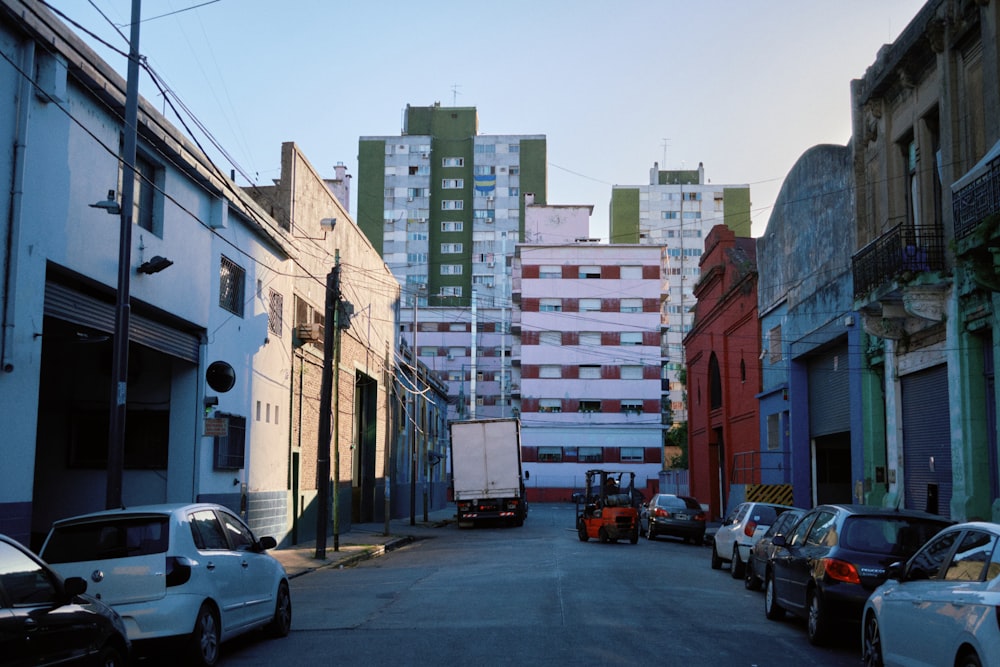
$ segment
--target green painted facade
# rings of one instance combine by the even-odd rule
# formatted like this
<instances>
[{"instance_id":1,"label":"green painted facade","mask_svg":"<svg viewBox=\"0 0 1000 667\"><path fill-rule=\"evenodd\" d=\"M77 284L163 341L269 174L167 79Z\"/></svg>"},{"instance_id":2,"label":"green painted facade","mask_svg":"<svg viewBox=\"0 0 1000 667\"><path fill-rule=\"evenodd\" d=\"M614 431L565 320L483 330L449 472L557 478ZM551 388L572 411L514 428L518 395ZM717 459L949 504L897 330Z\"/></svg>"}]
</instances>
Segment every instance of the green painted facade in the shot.
<instances>
[{"instance_id":1,"label":"green painted facade","mask_svg":"<svg viewBox=\"0 0 1000 667\"><path fill-rule=\"evenodd\" d=\"M359 142L357 206L356 220L358 225L380 255L383 256L384 229L383 224L383 205L385 158L385 140L367 140Z\"/></svg>"},{"instance_id":2,"label":"green painted facade","mask_svg":"<svg viewBox=\"0 0 1000 667\"><path fill-rule=\"evenodd\" d=\"M623 243L639 244L640 192L638 188L614 188L612 192L610 211L610 243L614 244Z\"/></svg>"},{"instance_id":3,"label":"green painted facade","mask_svg":"<svg viewBox=\"0 0 1000 667\"><path fill-rule=\"evenodd\" d=\"M532 192L535 196L535 203L541 205L547 204L547 144L545 139L525 139L520 142L520 190L521 194L519 207L520 213L520 222L517 241L524 241L524 229L525 211L524 194Z\"/></svg>"},{"instance_id":4,"label":"green painted facade","mask_svg":"<svg viewBox=\"0 0 1000 667\"><path fill-rule=\"evenodd\" d=\"M696 170L667 170L658 172L658 185L695 185L699 184L699 172Z\"/></svg>"},{"instance_id":5,"label":"green painted facade","mask_svg":"<svg viewBox=\"0 0 1000 667\"><path fill-rule=\"evenodd\" d=\"M749 188L725 188L723 192L724 224L738 237L751 238L751 205Z\"/></svg>"}]
</instances>

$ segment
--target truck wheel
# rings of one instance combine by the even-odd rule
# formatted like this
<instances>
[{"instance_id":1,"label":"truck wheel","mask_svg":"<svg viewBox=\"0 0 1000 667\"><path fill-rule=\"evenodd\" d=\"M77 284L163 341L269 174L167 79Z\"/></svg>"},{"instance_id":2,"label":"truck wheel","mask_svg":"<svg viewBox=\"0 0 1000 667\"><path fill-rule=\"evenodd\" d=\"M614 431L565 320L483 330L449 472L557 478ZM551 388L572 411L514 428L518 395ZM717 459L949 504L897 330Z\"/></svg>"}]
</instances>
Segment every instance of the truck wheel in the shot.
<instances>
[{"instance_id":1,"label":"truck wheel","mask_svg":"<svg viewBox=\"0 0 1000 667\"><path fill-rule=\"evenodd\" d=\"M604 527L599 529L598 536L600 543L607 543L611 541Z\"/></svg>"},{"instance_id":2,"label":"truck wheel","mask_svg":"<svg viewBox=\"0 0 1000 667\"><path fill-rule=\"evenodd\" d=\"M639 528L637 523L634 527L629 539L630 543L634 545L638 543L639 539Z\"/></svg>"},{"instance_id":3,"label":"truck wheel","mask_svg":"<svg viewBox=\"0 0 1000 667\"><path fill-rule=\"evenodd\" d=\"M589 539L585 522L581 518L578 522L578 536L580 541L585 542Z\"/></svg>"}]
</instances>

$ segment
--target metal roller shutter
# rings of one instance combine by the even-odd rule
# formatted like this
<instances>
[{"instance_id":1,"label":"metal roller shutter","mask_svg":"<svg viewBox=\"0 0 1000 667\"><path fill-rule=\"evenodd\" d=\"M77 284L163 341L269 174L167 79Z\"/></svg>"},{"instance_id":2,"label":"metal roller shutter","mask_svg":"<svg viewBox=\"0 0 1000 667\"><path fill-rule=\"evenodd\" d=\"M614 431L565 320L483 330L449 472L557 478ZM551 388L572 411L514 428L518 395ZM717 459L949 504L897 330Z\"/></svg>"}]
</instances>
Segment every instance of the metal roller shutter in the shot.
<instances>
[{"instance_id":1,"label":"metal roller shutter","mask_svg":"<svg viewBox=\"0 0 1000 667\"><path fill-rule=\"evenodd\" d=\"M56 318L108 333L114 333L115 316L114 305L57 283L46 282L44 314ZM199 362L200 339L196 334L183 331L139 314L133 311L130 317L130 340L134 342L178 358L195 363Z\"/></svg>"},{"instance_id":2,"label":"metal roller shutter","mask_svg":"<svg viewBox=\"0 0 1000 667\"><path fill-rule=\"evenodd\" d=\"M817 355L808 364L808 377L810 436L814 437L850 431L850 421L849 374L846 345L839 345Z\"/></svg>"},{"instance_id":3,"label":"metal roller shutter","mask_svg":"<svg viewBox=\"0 0 1000 667\"><path fill-rule=\"evenodd\" d=\"M944 364L901 377L905 500L907 508L932 511L946 517L950 516L950 502L952 495L952 466L947 375L947 368Z\"/></svg>"}]
</instances>

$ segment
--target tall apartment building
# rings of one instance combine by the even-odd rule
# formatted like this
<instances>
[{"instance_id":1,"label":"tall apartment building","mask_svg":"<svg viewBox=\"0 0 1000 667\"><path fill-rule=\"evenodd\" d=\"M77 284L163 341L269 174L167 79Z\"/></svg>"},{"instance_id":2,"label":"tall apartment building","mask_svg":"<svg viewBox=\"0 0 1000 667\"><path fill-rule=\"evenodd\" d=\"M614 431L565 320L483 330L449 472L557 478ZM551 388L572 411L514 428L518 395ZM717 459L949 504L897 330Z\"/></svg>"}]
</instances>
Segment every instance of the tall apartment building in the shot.
<instances>
[{"instance_id":1,"label":"tall apartment building","mask_svg":"<svg viewBox=\"0 0 1000 667\"><path fill-rule=\"evenodd\" d=\"M648 185L618 185L613 187L610 211L610 240L612 244L632 243L665 246L665 270L668 283L668 294L663 313L664 327L661 341L663 362L662 377L665 388L664 402L669 404L674 424L687 421L687 411L680 372L685 366L683 338L691 329L695 299L693 290L700 276L699 263L707 234L716 224L725 224L739 237L749 237L751 225L749 185L718 185L705 181L704 165L700 164L697 170L660 170L658 163L653 164Z\"/></svg>"},{"instance_id":2,"label":"tall apartment building","mask_svg":"<svg viewBox=\"0 0 1000 667\"><path fill-rule=\"evenodd\" d=\"M636 485L654 492L662 465L663 422L661 416L661 355L660 344L663 247L633 244L555 243L518 245L513 269L514 329L515 336L514 365L518 373L524 467L530 472L529 499L548 501L567 500L583 486L587 469L599 468L634 471Z\"/></svg>"},{"instance_id":3,"label":"tall apartment building","mask_svg":"<svg viewBox=\"0 0 1000 667\"><path fill-rule=\"evenodd\" d=\"M428 107L406 107L400 136L364 136L359 139L358 222L403 288L399 322L403 341L417 348L418 356L439 378L448 382L450 395L471 396L467 417L510 416L510 296L509 259L524 234L524 193L533 193L535 202L544 203L546 195L546 139L544 135L479 135L477 110L473 107L443 107L438 103ZM450 417L458 416L458 404Z\"/></svg>"}]
</instances>

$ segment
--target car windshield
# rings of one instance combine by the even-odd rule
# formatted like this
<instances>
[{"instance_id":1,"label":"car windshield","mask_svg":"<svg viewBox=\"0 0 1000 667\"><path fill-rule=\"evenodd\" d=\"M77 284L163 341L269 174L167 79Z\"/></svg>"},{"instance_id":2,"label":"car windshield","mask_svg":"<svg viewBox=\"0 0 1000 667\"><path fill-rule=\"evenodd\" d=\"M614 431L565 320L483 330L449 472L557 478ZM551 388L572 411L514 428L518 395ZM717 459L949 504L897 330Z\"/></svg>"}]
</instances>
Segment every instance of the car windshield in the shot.
<instances>
[{"instance_id":1,"label":"car windshield","mask_svg":"<svg viewBox=\"0 0 1000 667\"><path fill-rule=\"evenodd\" d=\"M769 526L774 523L777 517L777 513L774 507L766 505L755 505L750 514L751 519L759 525L764 526Z\"/></svg>"},{"instance_id":2,"label":"car windshield","mask_svg":"<svg viewBox=\"0 0 1000 667\"><path fill-rule=\"evenodd\" d=\"M42 558L51 564L122 558L166 552L168 545L168 524L166 516L113 518L107 520L61 525L54 528L44 547Z\"/></svg>"},{"instance_id":3,"label":"car windshield","mask_svg":"<svg viewBox=\"0 0 1000 667\"><path fill-rule=\"evenodd\" d=\"M906 516L851 516L845 520L840 544L848 549L895 556L902 560L907 559L944 527L949 525L945 522Z\"/></svg>"}]
</instances>

